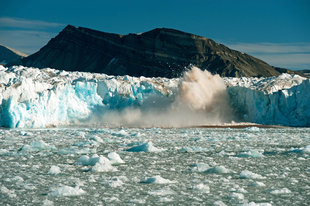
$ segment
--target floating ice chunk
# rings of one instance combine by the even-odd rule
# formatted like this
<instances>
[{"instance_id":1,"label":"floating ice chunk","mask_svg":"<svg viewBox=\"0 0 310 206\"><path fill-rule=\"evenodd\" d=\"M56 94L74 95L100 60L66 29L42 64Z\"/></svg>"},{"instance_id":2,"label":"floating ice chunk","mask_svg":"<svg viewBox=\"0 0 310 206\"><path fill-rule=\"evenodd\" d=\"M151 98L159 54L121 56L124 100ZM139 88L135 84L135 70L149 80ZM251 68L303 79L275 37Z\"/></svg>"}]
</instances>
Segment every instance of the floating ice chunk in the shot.
<instances>
[{"instance_id":1,"label":"floating ice chunk","mask_svg":"<svg viewBox=\"0 0 310 206\"><path fill-rule=\"evenodd\" d=\"M59 167L54 165L52 166L51 167L48 173L48 174L55 175L59 174L61 171Z\"/></svg>"},{"instance_id":2,"label":"floating ice chunk","mask_svg":"<svg viewBox=\"0 0 310 206\"><path fill-rule=\"evenodd\" d=\"M119 198L113 197L104 197L103 196L102 201L107 202L120 202Z\"/></svg>"},{"instance_id":3,"label":"floating ice chunk","mask_svg":"<svg viewBox=\"0 0 310 206\"><path fill-rule=\"evenodd\" d=\"M266 178L260 175L247 170L245 170L241 172L239 177L242 179L264 179Z\"/></svg>"},{"instance_id":4,"label":"floating ice chunk","mask_svg":"<svg viewBox=\"0 0 310 206\"><path fill-rule=\"evenodd\" d=\"M0 155L5 155L9 154L9 151L6 149L0 149Z\"/></svg>"},{"instance_id":5,"label":"floating ice chunk","mask_svg":"<svg viewBox=\"0 0 310 206\"><path fill-rule=\"evenodd\" d=\"M171 198L165 197L160 197L158 201L161 202L170 202L175 201Z\"/></svg>"},{"instance_id":6,"label":"floating ice chunk","mask_svg":"<svg viewBox=\"0 0 310 206\"><path fill-rule=\"evenodd\" d=\"M168 184L175 183L175 181L173 181L160 177L162 176L157 175L157 176L150 177L145 179L145 180L140 181L140 183L151 184Z\"/></svg>"},{"instance_id":7,"label":"floating ice chunk","mask_svg":"<svg viewBox=\"0 0 310 206\"><path fill-rule=\"evenodd\" d=\"M89 141L76 142L72 145L74 146L81 147L90 147L94 146L97 147L101 144L99 142L92 140L87 140Z\"/></svg>"},{"instance_id":8,"label":"floating ice chunk","mask_svg":"<svg viewBox=\"0 0 310 206\"><path fill-rule=\"evenodd\" d=\"M281 189L275 189L270 191L271 194L275 195L284 194L288 194L292 192L287 188L283 188Z\"/></svg>"},{"instance_id":9,"label":"floating ice chunk","mask_svg":"<svg viewBox=\"0 0 310 206\"><path fill-rule=\"evenodd\" d=\"M96 154L95 154L93 155L91 156L93 157L86 156L88 155L83 155L79 158L78 159L76 162L76 164L86 166L93 166L99 161L100 157Z\"/></svg>"},{"instance_id":10,"label":"floating ice chunk","mask_svg":"<svg viewBox=\"0 0 310 206\"><path fill-rule=\"evenodd\" d=\"M217 201L216 201L212 204L215 206L225 206L227 205L223 202L219 200Z\"/></svg>"},{"instance_id":11,"label":"floating ice chunk","mask_svg":"<svg viewBox=\"0 0 310 206\"><path fill-rule=\"evenodd\" d=\"M95 164L91 169L91 171L96 172L112 172L117 171L117 169L111 165L111 164L110 160L105 157L104 157L101 155L100 155L98 160Z\"/></svg>"},{"instance_id":12,"label":"floating ice chunk","mask_svg":"<svg viewBox=\"0 0 310 206\"><path fill-rule=\"evenodd\" d=\"M163 149L154 147L152 142L147 142L145 143L144 143L140 145L127 149L126 151L133 152L160 152L165 150Z\"/></svg>"},{"instance_id":13,"label":"floating ice chunk","mask_svg":"<svg viewBox=\"0 0 310 206\"><path fill-rule=\"evenodd\" d=\"M15 198L16 196L15 191L14 190L10 190L4 186L1 186L0 190L2 194L6 194L9 198Z\"/></svg>"},{"instance_id":14,"label":"floating ice chunk","mask_svg":"<svg viewBox=\"0 0 310 206\"><path fill-rule=\"evenodd\" d=\"M246 151L239 154L238 157L250 157L257 158L264 157L264 156L261 151L255 150L248 150L250 151Z\"/></svg>"},{"instance_id":15,"label":"floating ice chunk","mask_svg":"<svg viewBox=\"0 0 310 206\"><path fill-rule=\"evenodd\" d=\"M90 137L89 136L89 140L91 140L99 143L103 143L104 142L101 138L101 137L94 135Z\"/></svg>"},{"instance_id":16,"label":"floating ice chunk","mask_svg":"<svg viewBox=\"0 0 310 206\"><path fill-rule=\"evenodd\" d=\"M207 164L203 163L196 163L190 166L192 167L191 170L191 171L196 172L203 172L210 168L211 167Z\"/></svg>"},{"instance_id":17,"label":"floating ice chunk","mask_svg":"<svg viewBox=\"0 0 310 206\"><path fill-rule=\"evenodd\" d=\"M96 153L96 148L62 148L64 149L59 149L57 153L60 154L89 154Z\"/></svg>"},{"instance_id":18,"label":"floating ice chunk","mask_svg":"<svg viewBox=\"0 0 310 206\"><path fill-rule=\"evenodd\" d=\"M11 178L12 183L13 182L20 183L24 182L24 179L23 178L19 176L15 176L14 178Z\"/></svg>"},{"instance_id":19,"label":"floating ice chunk","mask_svg":"<svg viewBox=\"0 0 310 206\"><path fill-rule=\"evenodd\" d=\"M258 127L249 127L245 128L245 130L250 131L256 132L260 131L260 128Z\"/></svg>"},{"instance_id":20,"label":"floating ice chunk","mask_svg":"<svg viewBox=\"0 0 310 206\"><path fill-rule=\"evenodd\" d=\"M268 203L261 203L249 202L251 203L247 203L240 205L243 206L272 206L272 204Z\"/></svg>"},{"instance_id":21,"label":"floating ice chunk","mask_svg":"<svg viewBox=\"0 0 310 206\"><path fill-rule=\"evenodd\" d=\"M194 186L193 189L196 190L197 190L204 193L209 193L210 191L210 187L207 185L201 183L199 184Z\"/></svg>"},{"instance_id":22,"label":"floating ice chunk","mask_svg":"<svg viewBox=\"0 0 310 206\"><path fill-rule=\"evenodd\" d=\"M21 147L18 151L25 152L33 152L46 150L49 151L55 151L56 149L57 148L53 145L50 145L41 140L40 141L32 142L28 145L26 144Z\"/></svg>"},{"instance_id":23,"label":"floating ice chunk","mask_svg":"<svg viewBox=\"0 0 310 206\"><path fill-rule=\"evenodd\" d=\"M113 136L121 137L125 137L129 135L128 134L125 130L122 130L112 133Z\"/></svg>"},{"instance_id":24,"label":"floating ice chunk","mask_svg":"<svg viewBox=\"0 0 310 206\"><path fill-rule=\"evenodd\" d=\"M227 197L230 199L239 200L243 200L244 199L244 195L242 193L238 193L234 192Z\"/></svg>"},{"instance_id":25,"label":"floating ice chunk","mask_svg":"<svg viewBox=\"0 0 310 206\"><path fill-rule=\"evenodd\" d=\"M83 155L77 159L76 164L81 165L88 166L89 164L89 156L85 155Z\"/></svg>"},{"instance_id":26,"label":"floating ice chunk","mask_svg":"<svg viewBox=\"0 0 310 206\"><path fill-rule=\"evenodd\" d=\"M184 147L179 150L182 152L190 152L188 153L193 152L203 152L210 151L210 149L199 147Z\"/></svg>"},{"instance_id":27,"label":"floating ice chunk","mask_svg":"<svg viewBox=\"0 0 310 206\"><path fill-rule=\"evenodd\" d=\"M148 193L149 195L160 196L164 196L176 194L172 190L168 188L164 188L162 189L150 191Z\"/></svg>"},{"instance_id":28,"label":"floating ice chunk","mask_svg":"<svg viewBox=\"0 0 310 206\"><path fill-rule=\"evenodd\" d=\"M77 196L85 194L86 192L82 189L78 187L63 186L61 187L60 187L54 190L50 193L48 194L51 196Z\"/></svg>"},{"instance_id":29,"label":"floating ice chunk","mask_svg":"<svg viewBox=\"0 0 310 206\"><path fill-rule=\"evenodd\" d=\"M215 166L213 167L212 167L206 170L205 173L216 173L220 174L231 173L231 171L223 166Z\"/></svg>"},{"instance_id":30,"label":"floating ice chunk","mask_svg":"<svg viewBox=\"0 0 310 206\"><path fill-rule=\"evenodd\" d=\"M262 187L266 186L263 182L259 182L258 181L251 183L250 186L257 187Z\"/></svg>"},{"instance_id":31,"label":"floating ice chunk","mask_svg":"<svg viewBox=\"0 0 310 206\"><path fill-rule=\"evenodd\" d=\"M47 199L46 198L43 202L43 206L53 206L54 204L54 202Z\"/></svg>"},{"instance_id":32,"label":"floating ice chunk","mask_svg":"<svg viewBox=\"0 0 310 206\"><path fill-rule=\"evenodd\" d=\"M108 186L109 187L115 188L118 187L122 186L124 184L122 180L121 179L117 177L113 177L111 180L105 181L102 183Z\"/></svg>"},{"instance_id":33,"label":"floating ice chunk","mask_svg":"<svg viewBox=\"0 0 310 206\"><path fill-rule=\"evenodd\" d=\"M109 153L108 154L108 159L110 160L111 164L121 164L125 163L121 158L116 152L111 152Z\"/></svg>"},{"instance_id":34,"label":"floating ice chunk","mask_svg":"<svg viewBox=\"0 0 310 206\"><path fill-rule=\"evenodd\" d=\"M308 145L299 149L300 151L300 153L309 153L310 155L310 145Z\"/></svg>"}]
</instances>

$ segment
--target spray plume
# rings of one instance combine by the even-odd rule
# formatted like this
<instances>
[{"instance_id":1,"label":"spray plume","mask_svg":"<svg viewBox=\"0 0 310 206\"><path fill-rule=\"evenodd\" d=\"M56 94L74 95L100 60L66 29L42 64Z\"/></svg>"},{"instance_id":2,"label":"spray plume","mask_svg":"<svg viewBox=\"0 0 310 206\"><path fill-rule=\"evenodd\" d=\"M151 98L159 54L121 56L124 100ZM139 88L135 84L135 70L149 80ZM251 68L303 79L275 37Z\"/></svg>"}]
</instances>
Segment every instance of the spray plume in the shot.
<instances>
[{"instance_id":1,"label":"spray plume","mask_svg":"<svg viewBox=\"0 0 310 206\"><path fill-rule=\"evenodd\" d=\"M91 122L104 122L104 124L110 127L119 127L123 126L128 127L185 127L206 125L221 124L232 120L232 113L229 105L228 96L226 92L226 86L222 78L218 75L213 75L207 71L203 71L194 66L191 66L191 71L185 72L179 86L179 94L177 94L175 100L171 103L166 103L157 108L149 107L127 108L121 111L113 111L105 112L99 119L97 118Z\"/></svg>"}]
</instances>

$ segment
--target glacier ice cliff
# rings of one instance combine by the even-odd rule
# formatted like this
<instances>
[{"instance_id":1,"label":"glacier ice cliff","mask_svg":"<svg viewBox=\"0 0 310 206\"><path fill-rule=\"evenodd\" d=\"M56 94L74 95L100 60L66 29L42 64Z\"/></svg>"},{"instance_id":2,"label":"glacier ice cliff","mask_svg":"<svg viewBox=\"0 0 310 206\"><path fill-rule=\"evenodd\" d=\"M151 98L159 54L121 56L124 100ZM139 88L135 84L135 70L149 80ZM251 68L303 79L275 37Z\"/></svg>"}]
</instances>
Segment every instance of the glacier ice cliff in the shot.
<instances>
[{"instance_id":1,"label":"glacier ice cliff","mask_svg":"<svg viewBox=\"0 0 310 206\"><path fill-rule=\"evenodd\" d=\"M182 78L169 79L165 78L153 78L122 76L111 76L103 74L98 74L78 72L69 72L47 68L43 69L31 68L20 66L7 67L0 66L0 126L11 128L34 128L73 124L87 120L91 117L113 111L120 111L129 108L139 108L142 112L154 109L160 109L169 106L178 100L178 95ZM293 126L310 126L310 80L296 75L283 74L277 77L263 78L223 78L227 88L228 100L233 110L240 121L244 121L263 124L269 124Z\"/></svg>"},{"instance_id":2,"label":"glacier ice cliff","mask_svg":"<svg viewBox=\"0 0 310 206\"><path fill-rule=\"evenodd\" d=\"M227 88L230 98L230 102L236 113L240 115L241 120L251 122L262 124L267 124L293 126L310 126L310 79L305 78L297 75L283 74L278 76L266 78L234 78L226 79Z\"/></svg>"}]
</instances>

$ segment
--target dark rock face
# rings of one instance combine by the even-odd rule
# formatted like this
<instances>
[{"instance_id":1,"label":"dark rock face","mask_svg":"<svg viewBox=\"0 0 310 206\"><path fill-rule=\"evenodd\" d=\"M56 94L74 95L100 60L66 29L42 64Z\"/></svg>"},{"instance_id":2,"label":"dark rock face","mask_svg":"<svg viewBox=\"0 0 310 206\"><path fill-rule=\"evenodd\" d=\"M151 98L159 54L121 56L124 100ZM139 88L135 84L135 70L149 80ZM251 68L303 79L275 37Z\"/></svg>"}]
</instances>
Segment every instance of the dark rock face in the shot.
<instances>
[{"instance_id":1,"label":"dark rock face","mask_svg":"<svg viewBox=\"0 0 310 206\"><path fill-rule=\"evenodd\" d=\"M156 29L140 34L135 34L121 35L102 32L85 28L71 26L69 25L46 45L36 53L22 60L23 66L30 66L42 68L47 67L72 71L82 71L104 73L114 75L124 75L154 77L167 77L169 78L181 76L188 65L192 64L202 69L206 69L213 73L217 73L223 76L272 76L280 74L279 72L265 62L243 53L231 49L210 39L176 30L163 28L161 29Z\"/></svg>"},{"instance_id":2,"label":"dark rock face","mask_svg":"<svg viewBox=\"0 0 310 206\"><path fill-rule=\"evenodd\" d=\"M24 54L23 53L8 47L1 45L0 46L0 64L4 65L12 63L15 64L20 64L22 58L27 56L28 55Z\"/></svg>"}]
</instances>

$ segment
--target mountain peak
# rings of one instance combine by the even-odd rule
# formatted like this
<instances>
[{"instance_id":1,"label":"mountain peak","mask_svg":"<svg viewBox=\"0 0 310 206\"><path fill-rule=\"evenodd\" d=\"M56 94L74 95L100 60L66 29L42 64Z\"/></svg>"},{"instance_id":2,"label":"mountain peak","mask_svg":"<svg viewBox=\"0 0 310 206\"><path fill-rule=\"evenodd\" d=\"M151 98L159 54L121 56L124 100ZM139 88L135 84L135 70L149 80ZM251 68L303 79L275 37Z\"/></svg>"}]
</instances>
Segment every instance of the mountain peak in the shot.
<instances>
[{"instance_id":1,"label":"mountain peak","mask_svg":"<svg viewBox=\"0 0 310 206\"><path fill-rule=\"evenodd\" d=\"M219 74L222 76L273 76L280 73L265 62L253 57L231 49L210 39L204 37L170 28L158 28L139 34L131 34L123 35L103 32L87 28L68 25L54 38L45 46L36 53L22 60L24 66L42 67L49 67L73 71L82 71L104 73L114 75L126 75L156 77L167 77L169 78L181 76L188 65L192 64L202 69L206 69L213 73Z\"/></svg>"}]
</instances>

